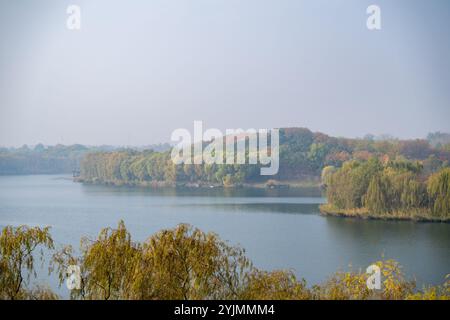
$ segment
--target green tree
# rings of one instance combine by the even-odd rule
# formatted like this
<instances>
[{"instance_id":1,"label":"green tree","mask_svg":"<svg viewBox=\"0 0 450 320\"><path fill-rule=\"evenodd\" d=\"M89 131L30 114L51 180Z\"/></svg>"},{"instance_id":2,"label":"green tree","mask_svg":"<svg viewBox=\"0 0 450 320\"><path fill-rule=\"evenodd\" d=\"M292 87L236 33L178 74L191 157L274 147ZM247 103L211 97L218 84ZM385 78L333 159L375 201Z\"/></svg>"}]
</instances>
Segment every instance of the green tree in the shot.
<instances>
[{"instance_id":1,"label":"green tree","mask_svg":"<svg viewBox=\"0 0 450 320\"><path fill-rule=\"evenodd\" d=\"M450 217L450 168L445 168L431 176L428 181L428 192L432 209L433 215L437 216L446 217Z\"/></svg>"},{"instance_id":2,"label":"green tree","mask_svg":"<svg viewBox=\"0 0 450 320\"><path fill-rule=\"evenodd\" d=\"M333 166L327 166L322 169L321 178L322 185L326 187L327 186L330 184L332 175L336 172L336 168Z\"/></svg>"},{"instance_id":3,"label":"green tree","mask_svg":"<svg viewBox=\"0 0 450 320\"><path fill-rule=\"evenodd\" d=\"M32 277L36 277L35 264L36 257L43 259L43 249L54 249L53 241L49 231L49 227L42 228L36 227L21 226L16 228L7 225L2 231L0 237L0 299L27 299L37 295L42 296L46 294L48 298L55 296L42 288L37 292L27 288L26 287ZM39 246L42 250L36 254L35 251Z\"/></svg>"},{"instance_id":4,"label":"green tree","mask_svg":"<svg viewBox=\"0 0 450 320\"><path fill-rule=\"evenodd\" d=\"M238 298L248 300L301 300L312 299L311 291L307 288L305 280L298 281L292 272L280 270L270 272L258 270L255 270L249 274L248 281L244 291Z\"/></svg>"},{"instance_id":5,"label":"green tree","mask_svg":"<svg viewBox=\"0 0 450 320\"><path fill-rule=\"evenodd\" d=\"M247 269L251 268L250 261L246 258L242 249L229 246L223 242L213 233L206 234L199 230L183 224L174 229L161 231L147 240L143 246L143 262L144 270L138 274L143 275L137 283L139 295L145 299L216 299L235 298L241 289Z\"/></svg>"},{"instance_id":6,"label":"green tree","mask_svg":"<svg viewBox=\"0 0 450 320\"><path fill-rule=\"evenodd\" d=\"M72 247L65 247L54 255L53 260L54 267L57 268L61 284L64 282L67 276L66 271L69 265L76 265L80 267L81 275L81 288L76 290L71 291L72 298L95 299L109 300L110 299L125 299L129 298L141 254L141 250L140 245L131 241L131 237L129 233L126 229L123 221L120 221L117 229L105 228L101 231L96 241L92 241L86 238L82 238L81 251L82 253L80 257L74 256Z\"/></svg>"},{"instance_id":7,"label":"green tree","mask_svg":"<svg viewBox=\"0 0 450 320\"><path fill-rule=\"evenodd\" d=\"M364 205L373 213L377 214L381 214L390 210L388 203L388 199L387 192L388 186L386 186L386 181L380 175L376 175L372 177L372 178L366 193L364 197Z\"/></svg>"},{"instance_id":8,"label":"green tree","mask_svg":"<svg viewBox=\"0 0 450 320\"><path fill-rule=\"evenodd\" d=\"M217 299L236 298L243 289L248 271L252 268L242 249L229 246L212 233L204 233L187 225L180 225L175 229L158 232L142 244L133 242L130 235L121 220L117 229L104 228L94 242L83 238L82 245L82 254L78 257L74 255L71 247L65 247L54 255L52 268L57 269L61 285L65 280L67 267L71 265L79 265L81 273L81 289L72 291L71 296L75 299Z\"/></svg>"}]
</instances>

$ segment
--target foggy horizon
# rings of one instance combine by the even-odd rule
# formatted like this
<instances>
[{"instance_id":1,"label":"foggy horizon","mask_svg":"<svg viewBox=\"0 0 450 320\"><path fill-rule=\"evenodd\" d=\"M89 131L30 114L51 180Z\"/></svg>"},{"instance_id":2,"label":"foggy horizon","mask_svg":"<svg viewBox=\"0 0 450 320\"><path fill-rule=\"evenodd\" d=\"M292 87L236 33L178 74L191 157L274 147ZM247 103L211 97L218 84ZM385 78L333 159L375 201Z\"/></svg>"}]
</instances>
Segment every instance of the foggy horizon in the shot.
<instances>
[{"instance_id":1,"label":"foggy horizon","mask_svg":"<svg viewBox=\"0 0 450 320\"><path fill-rule=\"evenodd\" d=\"M75 145L81 145L89 147L98 147L105 146L121 148L139 148L151 146L163 145L167 144L175 146L176 142L170 141L170 137L165 141L157 141L153 143L133 144L126 144L102 143L98 144L84 143L77 142L71 143L58 142L51 144L41 142L33 143L26 143L18 145L11 145L1 144L0 148L12 148L17 149L26 146L30 147L34 147L41 144L47 147L50 147L60 145L66 146ZM368 133L363 136L338 136L331 135L321 131L315 131L305 127L283 127L279 128L275 128L273 129L303 128L311 130L314 133L322 133L332 137L348 139L367 139L369 136L376 141L403 140L426 140L427 136L419 137L405 137L403 138L394 136L388 133L383 133L379 135L375 135ZM428 133L437 133L450 134L449 132L439 131L432 132ZM185 128L189 130L192 128Z\"/></svg>"},{"instance_id":2,"label":"foggy horizon","mask_svg":"<svg viewBox=\"0 0 450 320\"><path fill-rule=\"evenodd\" d=\"M450 18L450 2L443 0L431 1L347 1L343 3L324 1L240 1L226 0L186 2L178 1L130 1L125 4L118 1L44 1L0 2L0 146L75 144L91 145L140 146L170 142L171 132L179 127L192 131L194 120L203 120L205 128L271 128L302 127L332 136L361 138L368 134L379 135L388 134L401 139L425 138L429 132L450 132L450 60L450 31L446 25ZM366 8L374 2L381 7L382 30L369 31L366 26ZM81 9L81 30L68 30L66 7L76 3Z\"/></svg>"}]
</instances>

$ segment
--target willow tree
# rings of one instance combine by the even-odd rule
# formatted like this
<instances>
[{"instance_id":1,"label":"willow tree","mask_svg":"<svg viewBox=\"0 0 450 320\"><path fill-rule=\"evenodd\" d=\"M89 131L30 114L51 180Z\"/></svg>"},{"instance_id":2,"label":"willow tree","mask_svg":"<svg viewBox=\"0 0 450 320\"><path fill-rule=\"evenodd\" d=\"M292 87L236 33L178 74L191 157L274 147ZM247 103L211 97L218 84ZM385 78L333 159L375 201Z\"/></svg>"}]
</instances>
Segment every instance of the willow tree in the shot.
<instances>
[{"instance_id":1,"label":"willow tree","mask_svg":"<svg viewBox=\"0 0 450 320\"><path fill-rule=\"evenodd\" d=\"M442 217L446 218L450 218L450 168L445 168L429 177L427 188L428 192L430 198L431 208L433 215Z\"/></svg>"},{"instance_id":2,"label":"willow tree","mask_svg":"<svg viewBox=\"0 0 450 320\"><path fill-rule=\"evenodd\" d=\"M311 290L307 288L306 282L303 278L300 282L292 271L278 270L269 272L255 269L249 274L245 289L239 298L246 300L307 300L313 298Z\"/></svg>"},{"instance_id":3,"label":"willow tree","mask_svg":"<svg viewBox=\"0 0 450 320\"><path fill-rule=\"evenodd\" d=\"M173 229L161 231L151 237L143 244L142 269L139 273L140 277L136 282L136 293L140 299L228 299L237 298L243 289L247 273L252 268L249 260L245 257L243 248L229 246L218 238L215 233L205 233L184 223Z\"/></svg>"},{"instance_id":4,"label":"willow tree","mask_svg":"<svg viewBox=\"0 0 450 320\"><path fill-rule=\"evenodd\" d=\"M361 208L363 205L363 198L374 175L377 175L383 168L380 162L377 158L372 158L367 161L363 162L353 160L344 163L341 169L337 169L335 173L326 174L327 189L327 196L329 203L340 209L348 209Z\"/></svg>"},{"instance_id":5,"label":"willow tree","mask_svg":"<svg viewBox=\"0 0 450 320\"><path fill-rule=\"evenodd\" d=\"M23 226L16 227L6 226L2 231L0 235L0 299L31 299L36 295L39 297L55 298L55 295L47 290L42 288L33 291L27 287L31 279L36 277L35 263L35 259L38 258L42 261L44 255L43 248L54 249L53 241L49 232L49 227L44 228ZM35 251L39 246L41 250L38 252Z\"/></svg>"},{"instance_id":6,"label":"willow tree","mask_svg":"<svg viewBox=\"0 0 450 320\"><path fill-rule=\"evenodd\" d=\"M376 175L372 177L370 182L366 193L363 199L364 205L367 209L373 213L377 214L381 214L386 212L390 210L389 205L388 206L389 201L388 196L386 192L386 183L380 175Z\"/></svg>"},{"instance_id":7,"label":"willow tree","mask_svg":"<svg viewBox=\"0 0 450 320\"><path fill-rule=\"evenodd\" d=\"M336 167L332 166L327 166L322 169L321 178L321 182L324 187L326 187L330 184L331 178L331 177L336 171L337 170Z\"/></svg>"},{"instance_id":8,"label":"willow tree","mask_svg":"<svg viewBox=\"0 0 450 320\"><path fill-rule=\"evenodd\" d=\"M84 299L100 299L104 300L115 299L128 299L132 289L133 281L137 269L141 251L140 245L131 241L131 237L124 224L121 220L118 225L117 229L107 228L102 229L96 240L90 240L84 237L81 242L81 256L75 256L71 245L54 254L53 261L53 268L57 268L61 284L67 280L67 271L69 267L74 265L79 267L80 287L74 288L71 292L71 297L75 299L79 298Z\"/></svg>"},{"instance_id":9,"label":"willow tree","mask_svg":"<svg viewBox=\"0 0 450 320\"><path fill-rule=\"evenodd\" d=\"M313 287L313 296L315 299L338 300L363 300L372 299L393 300L398 300L407 299L416 292L416 285L415 281L407 278L404 274L402 268L399 263L394 260L381 260L374 263L379 269L380 273L380 280L381 284L380 289L368 289L367 282L370 274L360 270L357 272L351 270L346 272L339 271L330 277L324 284L318 285ZM441 291L441 287L434 287L434 289Z\"/></svg>"},{"instance_id":10,"label":"willow tree","mask_svg":"<svg viewBox=\"0 0 450 320\"><path fill-rule=\"evenodd\" d=\"M71 295L73 299L224 299L237 298L244 289L248 273L252 269L250 261L245 257L243 248L229 246L212 233L206 233L183 224L173 229L160 231L143 243L134 243L122 220L116 229L106 228L102 230L96 240L82 240L81 256L76 256L70 246L54 254L53 268L57 268L61 284L67 280L67 268L72 265L80 266L80 287L72 290Z\"/></svg>"}]
</instances>

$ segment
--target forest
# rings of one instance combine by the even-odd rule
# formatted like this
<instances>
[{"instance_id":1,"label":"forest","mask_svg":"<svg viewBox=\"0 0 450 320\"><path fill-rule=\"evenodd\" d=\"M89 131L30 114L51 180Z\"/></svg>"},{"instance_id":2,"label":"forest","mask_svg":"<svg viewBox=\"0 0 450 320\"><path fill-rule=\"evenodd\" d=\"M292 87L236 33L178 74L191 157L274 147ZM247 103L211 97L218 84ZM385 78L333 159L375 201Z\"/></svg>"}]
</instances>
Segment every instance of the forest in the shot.
<instances>
[{"instance_id":1,"label":"forest","mask_svg":"<svg viewBox=\"0 0 450 320\"><path fill-rule=\"evenodd\" d=\"M79 251L70 246L57 248L48 227L6 226L0 234L0 300L53 300L62 298L45 284L35 283L37 267L45 257L51 257L49 263L49 273L57 276L61 285L71 284L70 298L78 300L112 300L125 299L129 300L186 299L246 299L250 300L275 299L306 300L365 300L369 299L402 300L450 300L450 280L448 275L441 285L418 287L413 279L406 276L398 262L384 259L373 263L380 269L381 283L380 289L369 289L367 284L369 274L362 271L339 271L329 276L323 283L310 285L303 279L298 279L291 270L279 270L267 271L256 268L246 256L243 248L229 244L213 233L206 233L189 225L181 224L172 229L162 230L152 235L145 242L137 242L133 239L121 220L116 228L103 228L96 239L82 238ZM76 266L78 272L72 273Z\"/></svg>"},{"instance_id":2,"label":"forest","mask_svg":"<svg viewBox=\"0 0 450 320\"><path fill-rule=\"evenodd\" d=\"M102 183L118 185L157 185L162 183L166 185L179 185L194 184L203 185L238 186L243 184L260 183L279 181L290 183L297 181L312 181L319 185L322 169L327 166L340 167L346 162L353 160L364 161L373 157L394 159L417 160L422 164L424 172L432 173L450 164L450 143L446 134L439 133L429 134L428 139L406 140L400 140L388 137L377 139L372 136L367 136L363 139L337 138L303 128L285 128L280 130L280 169L277 175L268 177L261 177L259 169L261 165L230 165L204 164L200 165L190 164L173 165L168 152L125 150L113 152L99 152L87 154L81 161L81 176L80 181L94 183Z\"/></svg>"}]
</instances>

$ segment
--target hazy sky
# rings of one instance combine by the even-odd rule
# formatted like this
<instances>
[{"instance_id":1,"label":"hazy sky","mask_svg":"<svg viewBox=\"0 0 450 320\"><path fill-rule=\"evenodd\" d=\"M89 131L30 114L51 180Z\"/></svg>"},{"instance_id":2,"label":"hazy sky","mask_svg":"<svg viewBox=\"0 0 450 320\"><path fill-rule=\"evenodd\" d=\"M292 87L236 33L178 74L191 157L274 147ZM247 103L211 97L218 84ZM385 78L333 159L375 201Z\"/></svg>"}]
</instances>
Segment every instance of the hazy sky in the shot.
<instances>
[{"instance_id":1,"label":"hazy sky","mask_svg":"<svg viewBox=\"0 0 450 320\"><path fill-rule=\"evenodd\" d=\"M393 1L337 0L148 0L144 1L78 0L65 1L45 0L0 0L0 145L75 143L92 144L138 145L169 141L171 133L176 128L192 128L194 120L203 120L206 127L229 128L262 128L300 126L338 136L362 136L367 133L387 133L400 137L423 137L430 131L450 131L450 0L397 0ZM371 3L381 6L382 31L369 31L366 27L366 9ZM81 31L71 31L66 28L67 8L71 3L81 7Z\"/></svg>"}]
</instances>

